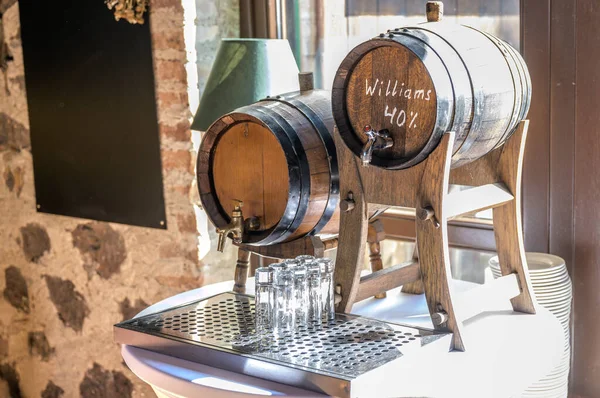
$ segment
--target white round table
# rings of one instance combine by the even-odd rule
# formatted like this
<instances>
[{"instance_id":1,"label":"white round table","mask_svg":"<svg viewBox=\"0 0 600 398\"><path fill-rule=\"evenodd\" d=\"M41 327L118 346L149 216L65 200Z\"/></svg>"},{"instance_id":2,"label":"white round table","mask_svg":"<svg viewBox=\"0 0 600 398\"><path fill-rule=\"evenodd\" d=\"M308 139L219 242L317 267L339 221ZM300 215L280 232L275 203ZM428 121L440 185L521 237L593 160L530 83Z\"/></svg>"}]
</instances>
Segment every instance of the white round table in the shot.
<instances>
[{"instance_id":1,"label":"white round table","mask_svg":"<svg viewBox=\"0 0 600 398\"><path fill-rule=\"evenodd\" d=\"M450 334L424 347L418 355L407 356L403 361L404 365L399 373L390 375L391 391L386 387L386 395L398 397L516 397L530 385L546 375L559 364L565 342L564 332L558 320L544 308L539 307L536 315L514 313L508 301L487 303L489 310L465 322L464 329L465 352L448 352ZM199 364L123 344L121 353L129 368L144 381L152 386L159 397L245 397L278 395L300 397L323 396L313 392ZM424 296L404 294L398 288L388 292L386 299L368 299L354 305L353 313L385 321L421 327L432 328ZM233 282L229 281L206 286L171 297L149 307L136 316L142 316L232 290ZM454 281L456 291L464 291L478 285L469 282ZM251 277L248 281L248 293L253 294L254 281ZM373 396L382 396L381 392L374 385Z\"/></svg>"}]
</instances>

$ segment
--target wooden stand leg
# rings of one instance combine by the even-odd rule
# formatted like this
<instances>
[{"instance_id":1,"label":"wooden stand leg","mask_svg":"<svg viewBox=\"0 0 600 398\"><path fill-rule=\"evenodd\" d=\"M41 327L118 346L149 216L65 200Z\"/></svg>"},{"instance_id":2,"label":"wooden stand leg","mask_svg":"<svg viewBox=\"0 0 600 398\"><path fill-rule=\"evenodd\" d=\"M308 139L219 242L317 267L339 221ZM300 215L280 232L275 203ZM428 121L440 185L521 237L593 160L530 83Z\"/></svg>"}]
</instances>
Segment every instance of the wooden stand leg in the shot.
<instances>
[{"instance_id":1,"label":"wooden stand leg","mask_svg":"<svg viewBox=\"0 0 600 398\"><path fill-rule=\"evenodd\" d=\"M448 191L451 151L454 141L454 133L446 133L436 150L429 156L420 186L417 192L417 204L416 234L419 253L419 266L425 289L425 295L435 329L440 331L453 332L451 350L465 351L462 336L462 323L455 313L452 300L452 279L449 258L447 223L443 213L443 203Z\"/></svg>"},{"instance_id":2,"label":"wooden stand leg","mask_svg":"<svg viewBox=\"0 0 600 398\"><path fill-rule=\"evenodd\" d=\"M246 284L248 273L248 269L250 256L251 252L242 247L238 247L238 259L236 265L234 279L234 284L233 291L237 293L245 293L246 289Z\"/></svg>"},{"instance_id":3,"label":"wooden stand leg","mask_svg":"<svg viewBox=\"0 0 600 398\"><path fill-rule=\"evenodd\" d=\"M419 277L419 279L415 281L406 284L402 286L401 292L409 294L422 294L425 292L423 284L422 278ZM415 246L413 251L413 255L412 257L414 261L418 261L418 244L415 240Z\"/></svg>"},{"instance_id":4,"label":"wooden stand leg","mask_svg":"<svg viewBox=\"0 0 600 398\"><path fill-rule=\"evenodd\" d=\"M521 212L521 182L523 154L527 133L528 121L523 121L515 132L505 144L498 166L500 178L504 181L507 187L514 196L514 200L493 209L494 229L497 249L502 275L517 274L521 293L510 300L515 311L533 314L536 313L532 287L530 281L523 242Z\"/></svg>"},{"instance_id":5,"label":"wooden stand leg","mask_svg":"<svg viewBox=\"0 0 600 398\"><path fill-rule=\"evenodd\" d=\"M359 285L361 268L363 264L365 243L367 237L368 221L368 208L361 185L361 180L356 159L353 157L348 160L348 164L344 167L340 167L341 172L340 179L340 195L341 201L340 206L341 210L340 221L341 226L338 239L338 247L344 249L337 252L334 276L337 293L341 295L341 300L336 307L338 312L349 313L355 300Z\"/></svg>"},{"instance_id":6,"label":"wooden stand leg","mask_svg":"<svg viewBox=\"0 0 600 398\"><path fill-rule=\"evenodd\" d=\"M383 269L383 264L381 256L381 251L380 242L385 239L385 232L383 229L383 223L379 220L375 220L369 223L367 238L367 241L369 245L370 257L369 255L370 261L371 271L375 272ZM373 296L377 299L382 299L387 297L386 292L382 292Z\"/></svg>"}]
</instances>

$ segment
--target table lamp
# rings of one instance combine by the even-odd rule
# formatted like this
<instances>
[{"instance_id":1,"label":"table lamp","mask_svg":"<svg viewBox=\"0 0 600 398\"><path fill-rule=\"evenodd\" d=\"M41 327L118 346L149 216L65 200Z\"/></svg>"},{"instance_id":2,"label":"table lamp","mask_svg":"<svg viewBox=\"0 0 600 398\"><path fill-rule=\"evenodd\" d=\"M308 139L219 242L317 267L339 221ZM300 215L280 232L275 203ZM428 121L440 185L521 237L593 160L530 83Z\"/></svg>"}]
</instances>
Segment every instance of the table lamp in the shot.
<instances>
[{"instance_id":1,"label":"table lamp","mask_svg":"<svg viewBox=\"0 0 600 398\"><path fill-rule=\"evenodd\" d=\"M235 39L223 39L221 43L204 91L192 124L192 130L204 131L219 117L239 107L253 103L270 95L274 95L298 90L298 68L289 44L288 40L272 39L237 38Z\"/></svg>"}]
</instances>

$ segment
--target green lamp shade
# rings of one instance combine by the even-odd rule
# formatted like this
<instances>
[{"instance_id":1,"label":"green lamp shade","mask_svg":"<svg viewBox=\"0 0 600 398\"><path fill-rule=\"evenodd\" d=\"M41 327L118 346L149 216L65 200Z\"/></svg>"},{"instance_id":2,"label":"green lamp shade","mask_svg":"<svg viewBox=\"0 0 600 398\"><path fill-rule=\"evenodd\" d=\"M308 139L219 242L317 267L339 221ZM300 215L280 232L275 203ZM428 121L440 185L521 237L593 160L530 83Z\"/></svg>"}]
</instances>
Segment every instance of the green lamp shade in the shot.
<instances>
[{"instance_id":1,"label":"green lamp shade","mask_svg":"<svg viewBox=\"0 0 600 398\"><path fill-rule=\"evenodd\" d=\"M270 95L275 95L298 90L298 68L288 41L276 39L223 39L221 43L192 125L192 129L205 132L215 120L239 107L251 104Z\"/></svg>"}]
</instances>

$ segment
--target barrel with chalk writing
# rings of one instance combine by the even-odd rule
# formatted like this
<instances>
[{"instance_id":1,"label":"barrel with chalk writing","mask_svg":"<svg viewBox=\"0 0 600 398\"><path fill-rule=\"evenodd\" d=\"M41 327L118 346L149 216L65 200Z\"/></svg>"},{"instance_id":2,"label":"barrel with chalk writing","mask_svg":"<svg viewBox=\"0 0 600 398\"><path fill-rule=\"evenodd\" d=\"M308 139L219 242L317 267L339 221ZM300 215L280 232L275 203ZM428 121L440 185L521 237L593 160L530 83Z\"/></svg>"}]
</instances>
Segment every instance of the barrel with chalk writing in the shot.
<instances>
[{"instance_id":1,"label":"barrel with chalk writing","mask_svg":"<svg viewBox=\"0 0 600 398\"><path fill-rule=\"evenodd\" d=\"M404 169L422 162L437 146L445 132L454 131L456 136L451 164L455 168L479 158L505 142L515 130L519 122L525 118L529 109L531 94L531 81L525 62L517 51L507 43L491 35L470 27L443 22L429 22L415 26L396 29L359 45L348 54L337 71L332 90L332 109L339 132L348 148L367 163L390 169Z\"/></svg>"}]
</instances>

